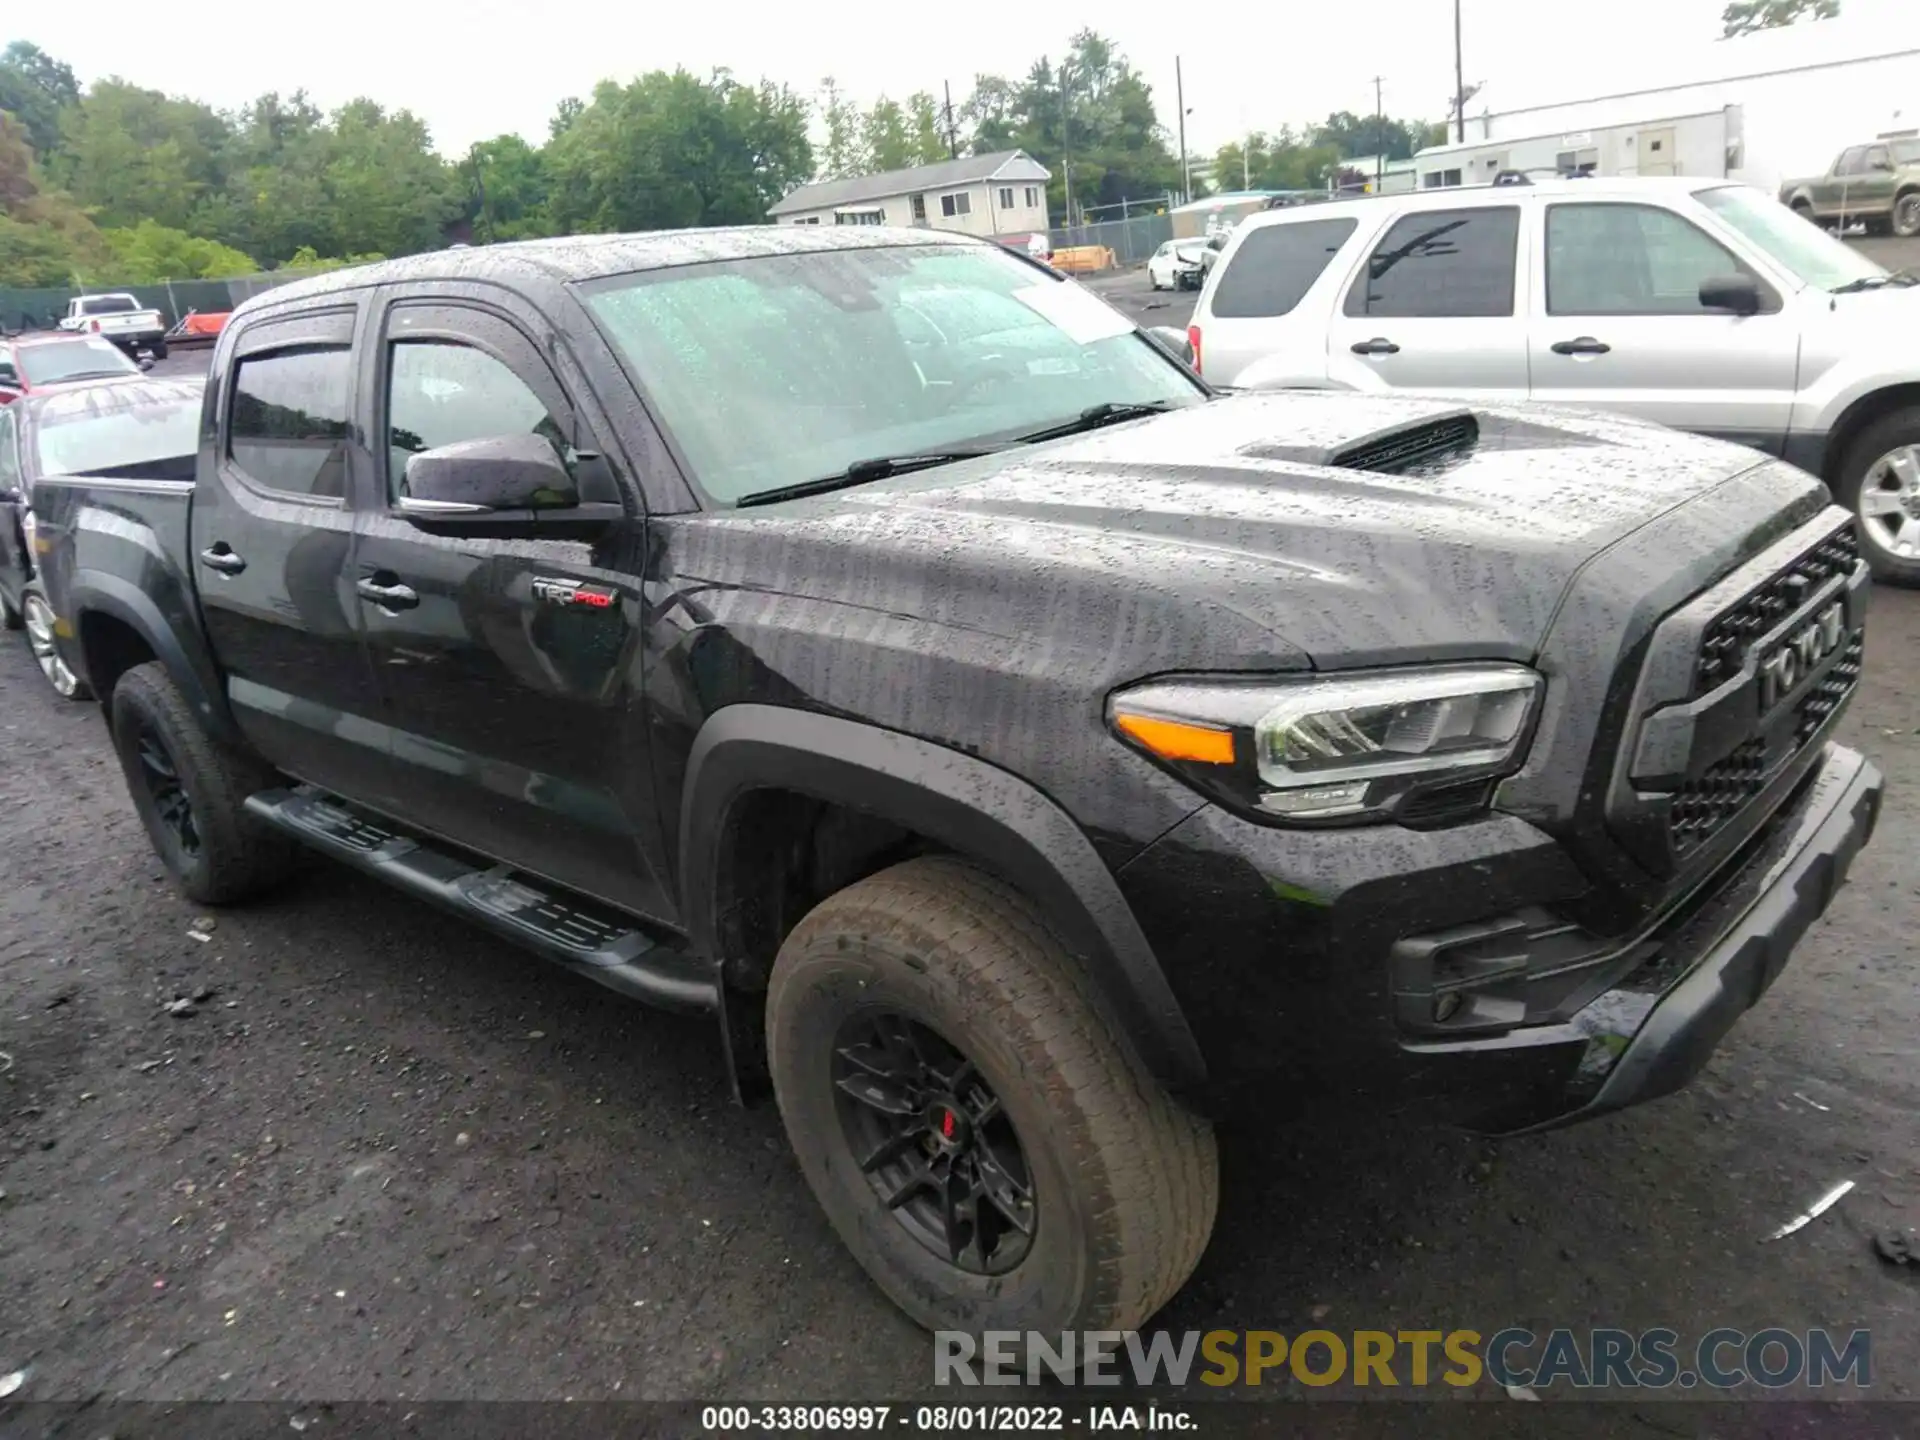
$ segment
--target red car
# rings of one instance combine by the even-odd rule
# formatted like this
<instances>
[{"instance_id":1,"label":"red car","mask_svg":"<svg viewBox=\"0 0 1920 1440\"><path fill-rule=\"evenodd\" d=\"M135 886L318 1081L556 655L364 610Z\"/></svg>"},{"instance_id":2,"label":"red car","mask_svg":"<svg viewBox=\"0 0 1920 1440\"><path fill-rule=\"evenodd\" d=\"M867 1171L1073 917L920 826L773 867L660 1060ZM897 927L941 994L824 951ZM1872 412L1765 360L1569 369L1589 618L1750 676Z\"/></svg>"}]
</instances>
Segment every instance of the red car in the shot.
<instances>
[{"instance_id":1,"label":"red car","mask_svg":"<svg viewBox=\"0 0 1920 1440\"><path fill-rule=\"evenodd\" d=\"M70 383L141 374L141 368L111 342L95 335L48 334L40 336L22 336L0 343L0 404L10 403L18 395L37 392Z\"/></svg>"}]
</instances>

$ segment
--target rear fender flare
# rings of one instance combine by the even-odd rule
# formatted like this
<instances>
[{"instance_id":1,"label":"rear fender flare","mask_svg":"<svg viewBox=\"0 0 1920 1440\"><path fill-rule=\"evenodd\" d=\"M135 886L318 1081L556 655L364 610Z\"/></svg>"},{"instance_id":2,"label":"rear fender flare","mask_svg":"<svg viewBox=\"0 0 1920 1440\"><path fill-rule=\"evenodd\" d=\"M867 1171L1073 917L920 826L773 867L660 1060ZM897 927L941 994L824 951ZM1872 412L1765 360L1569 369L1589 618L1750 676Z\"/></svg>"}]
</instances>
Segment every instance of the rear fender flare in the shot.
<instances>
[{"instance_id":1,"label":"rear fender flare","mask_svg":"<svg viewBox=\"0 0 1920 1440\"><path fill-rule=\"evenodd\" d=\"M103 571L77 571L68 590L68 606L81 670L105 706L110 697L104 687L93 680L85 646L86 620L91 615L108 616L123 624L140 637L188 701L210 735L230 744L242 739L213 676L195 664L155 602L131 582Z\"/></svg>"},{"instance_id":2,"label":"rear fender flare","mask_svg":"<svg viewBox=\"0 0 1920 1440\"><path fill-rule=\"evenodd\" d=\"M943 745L842 718L766 705L740 704L723 708L704 722L689 756L678 831L682 912L697 952L719 961L717 900L728 812L746 794L761 787L786 789L867 812L919 833L963 855L991 864L1030 896L1064 945L1083 963L1087 977L1150 1071L1171 1089L1198 1086L1207 1074L1198 1043L1143 932L1110 872L1080 827L1049 797L1008 771Z\"/></svg>"}]
</instances>

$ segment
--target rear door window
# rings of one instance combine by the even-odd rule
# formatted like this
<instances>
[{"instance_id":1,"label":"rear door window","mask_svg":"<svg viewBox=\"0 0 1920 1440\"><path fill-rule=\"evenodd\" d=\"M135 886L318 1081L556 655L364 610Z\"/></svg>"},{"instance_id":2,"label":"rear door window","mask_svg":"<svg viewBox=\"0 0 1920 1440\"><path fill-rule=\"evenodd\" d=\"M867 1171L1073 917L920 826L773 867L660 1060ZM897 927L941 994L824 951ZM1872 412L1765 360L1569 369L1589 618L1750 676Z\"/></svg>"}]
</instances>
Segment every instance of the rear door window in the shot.
<instances>
[{"instance_id":1,"label":"rear door window","mask_svg":"<svg viewBox=\"0 0 1920 1440\"><path fill-rule=\"evenodd\" d=\"M350 406L348 347L317 345L261 352L245 356L235 366L228 437L228 458L249 480L266 489L315 498L342 498L346 492L346 463Z\"/></svg>"},{"instance_id":2,"label":"rear door window","mask_svg":"<svg viewBox=\"0 0 1920 1440\"><path fill-rule=\"evenodd\" d=\"M1358 224L1352 217L1264 226L1250 230L1217 282L1209 308L1220 319L1277 317L1289 313L1296 307L1350 237Z\"/></svg>"},{"instance_id":3,"label":"rear door window","mask_svg":"<svg viewBox=\"0 0 1920 1440\"><path fill-rule=\"evenodd\" d=\"M1350 316L1389 317L1506 317L1514 313L1519 210L1517 206L1490 206L1451 210L1421 210L1401 217L1376 247L1348 293L1344 312Z\"/></svg>"}]
</instances>

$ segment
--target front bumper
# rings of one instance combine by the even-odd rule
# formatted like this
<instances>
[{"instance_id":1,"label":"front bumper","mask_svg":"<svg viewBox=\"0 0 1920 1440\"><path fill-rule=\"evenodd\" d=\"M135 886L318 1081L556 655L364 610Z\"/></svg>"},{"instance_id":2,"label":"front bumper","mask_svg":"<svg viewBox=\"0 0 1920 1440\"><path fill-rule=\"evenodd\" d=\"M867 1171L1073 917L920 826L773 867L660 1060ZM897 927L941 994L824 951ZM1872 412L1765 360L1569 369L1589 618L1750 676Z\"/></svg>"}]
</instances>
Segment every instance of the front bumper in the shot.
<instances>
[{"instance_id":1,"label":"front bumper","mask_svg":"<svg viewBox=\"0 0 1920 1440\"><path fill-rule=\"evenodd\" d=\"M1414 1109L1496 1134L1550 1128L1654 1098L1682 1086L1780 973L1795 945L1830 902L1875 827L1884 785L1878 770L1856 752L1830 745L1797 789L1730 860L1623 936L1595 938L1560 918L1587 884L1561 846L1520 820L1505 816L1424 834L1359 830L1305 835L1252 825L1206 809L1123 868L1119 878L1194 1025L1220 1092L1209 1108L1230 1108L1229 1093L1252 1088L1268 1110L1281 1093L1298 1103ZM1425 962L1444 950L1455 975L1502 963L1518 978L1479 992L1494 998L1455 1035L1435 1019L1441 969ZM1517 1005L1516 1022L1550 1013L1550 1022L1498 1024L1501 1003ZM1528 962L1513 971L1516 948Z\"/></svg>"}]
</instances>

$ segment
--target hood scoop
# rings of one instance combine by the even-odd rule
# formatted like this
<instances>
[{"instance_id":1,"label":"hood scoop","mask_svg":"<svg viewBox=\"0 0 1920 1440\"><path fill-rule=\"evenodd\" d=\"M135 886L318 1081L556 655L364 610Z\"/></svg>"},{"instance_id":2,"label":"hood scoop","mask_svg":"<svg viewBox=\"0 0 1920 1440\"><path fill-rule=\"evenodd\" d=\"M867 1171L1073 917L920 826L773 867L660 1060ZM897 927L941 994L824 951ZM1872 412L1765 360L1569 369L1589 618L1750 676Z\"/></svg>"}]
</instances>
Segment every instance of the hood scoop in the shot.
<instances>
[{"instance_id":1,"label":"hood scoop","mask_svg":"<svg viewBox=\"0 0 1920 1440\"><path fill-rule=\"evenodd\" d=\"M1263 443L1245 447L1239 453L1253 457L1395 475L1421 473L1473 449L1480 439L1480 425L1471 410L1457 409L1385 427L1334 446L1295 445Z\"/></svg>"}]
</instances>

